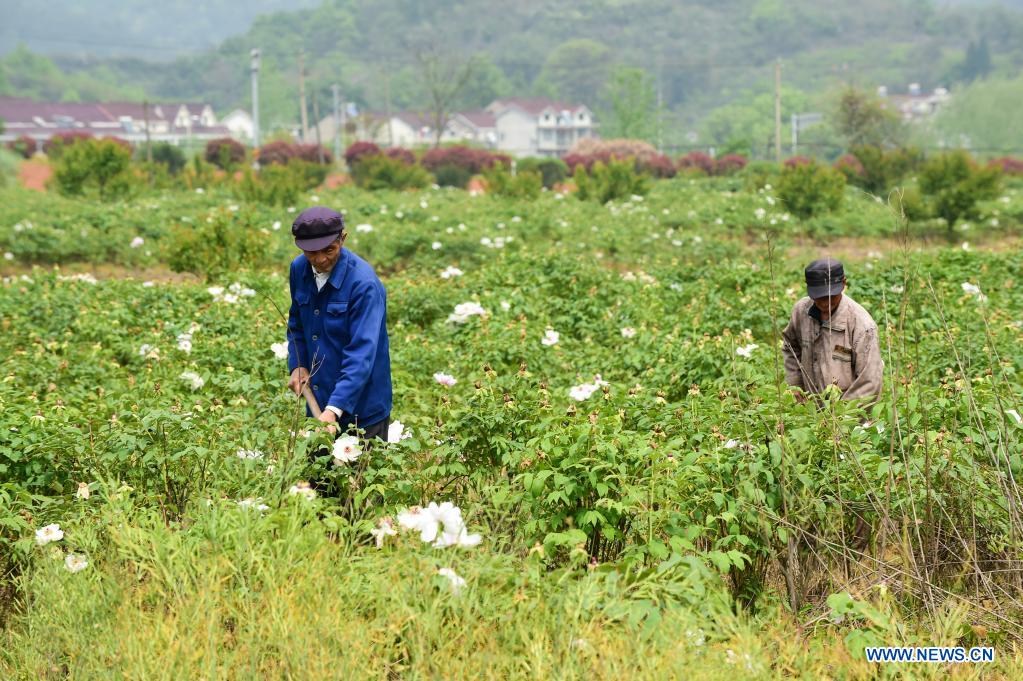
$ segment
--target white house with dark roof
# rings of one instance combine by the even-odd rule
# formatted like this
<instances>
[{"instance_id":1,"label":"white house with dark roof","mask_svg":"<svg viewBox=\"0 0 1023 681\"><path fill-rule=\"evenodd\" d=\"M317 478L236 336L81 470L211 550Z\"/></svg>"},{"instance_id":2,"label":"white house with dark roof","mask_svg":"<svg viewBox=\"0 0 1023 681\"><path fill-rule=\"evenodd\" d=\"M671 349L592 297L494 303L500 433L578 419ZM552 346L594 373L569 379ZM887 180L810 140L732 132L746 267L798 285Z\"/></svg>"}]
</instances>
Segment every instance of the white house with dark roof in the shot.
<instances>
[{"instance_id":1,"label":"white house with dark roof","mask_svg":"<svg viewBox=\"0 0 1023 681\"><path fill-rule=\"evenodd\" d=\"M497 139L497 149L516 156L562 156L580 139L596 136L596 125L593 114L585 105L567 104L543 98L513 98L496 100L485 109L494 116Z\"/></svg>"},{"instance_id":2,"label":"white house with dark roof","mask_svg":"<svg viewBox=\"0 0 1023 681\"><path fill-rule=\"evenodd\" d=\"M73 131L87 132L96 137L117 137L136 144L145 141L148 133L150 141L165 141L177 144L188 140L201 141L230 136L231 130L219 124L210 106L203 104L145 104L134 102L108 102L96 103L74 102L42 102L18 97L0 97L0 117L4 122L4 131L0 136L0 142L11 141L23 135L42 141L60 132Z\"/></svg>"}]
</instances>

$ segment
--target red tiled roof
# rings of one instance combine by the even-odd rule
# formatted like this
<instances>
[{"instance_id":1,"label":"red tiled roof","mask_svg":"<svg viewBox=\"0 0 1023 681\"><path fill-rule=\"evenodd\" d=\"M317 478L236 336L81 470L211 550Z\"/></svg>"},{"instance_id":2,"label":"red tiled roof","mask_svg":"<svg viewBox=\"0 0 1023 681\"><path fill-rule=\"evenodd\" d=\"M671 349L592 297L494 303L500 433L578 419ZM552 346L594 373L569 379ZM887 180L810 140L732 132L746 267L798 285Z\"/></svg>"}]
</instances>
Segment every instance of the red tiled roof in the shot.
<instances>
[{"instance_id":1,"label":"red tiled roof","mask_svg":"<svg viewBox=\"0 0 1023 681\"><path fill-rule=\"evenodd\" d=\"M532 98L509 98L496 100L487 108L495 113L503 108L516 107L532 115L537 115L549 108L555 111L567 110L573 113L586 107L582 105L559 102L543 97L536 97Z\"/></svg>"}]
</instances>

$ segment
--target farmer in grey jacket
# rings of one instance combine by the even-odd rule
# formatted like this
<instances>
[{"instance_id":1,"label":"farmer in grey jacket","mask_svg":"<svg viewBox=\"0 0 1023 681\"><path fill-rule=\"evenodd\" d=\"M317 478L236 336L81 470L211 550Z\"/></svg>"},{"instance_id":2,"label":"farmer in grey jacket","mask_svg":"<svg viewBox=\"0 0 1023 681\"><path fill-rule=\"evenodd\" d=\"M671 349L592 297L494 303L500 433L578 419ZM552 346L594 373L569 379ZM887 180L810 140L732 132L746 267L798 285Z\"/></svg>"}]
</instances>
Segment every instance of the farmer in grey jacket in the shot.
<instances>
[{"instance_id":1,"label":"farmer in grey jacket","mask_svg":"<svg viewBox=\"0 0 1023 681\"><path fill-rule=\"evenodd\" d=\"M865 309L845 294L846 280L842 264L837 260L826 258L813 261L805 270L808 296L796 302L789 322L783 332L783 352L787 383L797 389L797 400L805 401L803 393L820 394L830 385L836 386L844 399L864 398L871 402L876 400L882 390L883 362L880 355L877 325Z\"/></svg>"}]
</instances>

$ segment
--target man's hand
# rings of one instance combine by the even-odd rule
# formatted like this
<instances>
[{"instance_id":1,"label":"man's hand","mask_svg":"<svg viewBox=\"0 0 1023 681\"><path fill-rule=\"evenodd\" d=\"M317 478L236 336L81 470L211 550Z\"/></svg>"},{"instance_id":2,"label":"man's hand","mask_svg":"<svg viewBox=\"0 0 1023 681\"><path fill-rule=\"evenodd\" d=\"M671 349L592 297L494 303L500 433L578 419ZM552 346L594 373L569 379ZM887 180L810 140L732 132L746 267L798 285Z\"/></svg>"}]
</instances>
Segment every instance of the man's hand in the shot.
<instances>
[{"instance_id":1,"label":"man's hand","mask_svg":"<svg viewBox=\"0 0 1023 681\"><path fill-rule=\"evenodd\" d=\"M328 424L327 429L331 434L336 433L336 429L337 415L332 411L325 408L318 418L318 420Z\"/></svg>"},{"instance_id":2,"label":"man's hand","mask_svg":"<svg viewBox=\"0 0 1023 681\"><path fill-rule=\"evenodd\" d=\"M303 385L309 382L309 371L303 367L297 367L292 373L289 381L287 387L297 395L301 394Z\"/></svg>"}]
</instances>

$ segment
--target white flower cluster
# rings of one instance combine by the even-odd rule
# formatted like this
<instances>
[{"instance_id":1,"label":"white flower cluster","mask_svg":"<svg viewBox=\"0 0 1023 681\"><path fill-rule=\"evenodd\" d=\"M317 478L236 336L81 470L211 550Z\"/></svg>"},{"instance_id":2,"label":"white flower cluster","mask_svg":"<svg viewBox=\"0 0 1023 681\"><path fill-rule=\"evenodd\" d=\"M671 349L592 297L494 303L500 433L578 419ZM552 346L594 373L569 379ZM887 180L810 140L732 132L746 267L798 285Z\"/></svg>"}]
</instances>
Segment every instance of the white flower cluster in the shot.
<instances>
[{"instance_id":1,"label":"white flower cluster","mask_svg":"<svg viewBox=\"0 0 1023 681\"><path fill-rule=\"evenodd\" d=\"M439 274L442 279L450 279L456 277L460 277L465 273L457 267L449 266Z\"/></svg>"},{"instance_id":2,"label":"white flower cluster","mask_svg":"<svg viewBox=\"0 0 1023 681\"><path fill-rule=\"evenodd\" d=\"M145 241L143 237L137 236L133 238L129 246L133 249L139 248L144 245Z\"/></svg>"},{"instance_id":3,"label":"white flower cluster","mask_svg":"<svg viewBox=\"0 0 1023 681\"><path fill-rule=\"evenodd\" d=\"M290 487L289 494L296 496L300 496L307 500L311 500L316 498L316 493L308 482L304 481L299 481L298 483Z\"/></svg>"},{"instance_id":4,"label":"white flower cluster","mask_svg":"<svg viewBox=\"0 0 1023 681\"><path fill-rule=\"evenodd\" d=\"M987 296L983 294L979 286L968 282L963 282L961 286L963 291L970 296L975 296L979 302L984 302L987 300Z\"/></svg>"},{"instance_id":5,"label":"white flower cluster","mask_svg":"<svg viewBox=\"0 0 1023 681\"><path fill-rule=\"evenodd\" d=\"M492 239L489 237L482 237L480 240L480 244L488 248L493 248L500 249L505 247L505 245L513 241L515 239L511 236L498 236Z\"/></svg>"},{"instance_id":6,"label":"white flower cluster","mask_svg":"<svg viewBox=\"0 0 1023 681\"><path fill-rule=\"evenodd\" d=\"M399 514L398 519L399 524L403 529L420 532L420 540L437 548L443 548L451 546L471 547L481 543L481 534L468 534L462 518L461 510L450 502L437 503L431 502L426 508L413 507Z\"/></svg>"},{"instance_id":7,"label":"white flower cluster","mask_svg":"<svg viewBox=\"0 0 1023 681\"><path fill-rule=\"evenodd\" d=\"M636 330L632 327L623 327L620 331L622 338L633 338L637 334Z\"/></svg>"},{"instance_id":8,"label":"white flower cluster","mask_svg":"<svg viewBox=\"0 0 1023 681\"><path fill-rule=\"evenodd\" d=\"M446 320L450 323L465 324L473 316L486 317L488 313L479 303L470 301L470 302L461 303L455 306L454 310Z\"/></svg>"},{"instance_id":9,"label":"white flower cluster","mask_svg":"<svg viewBox=\"0 0 1023 681\"><path fill-rule=\"evenodd\" d=\"M271 350L276 358L280 360L286 360L288 357L288 348L287 343L273 343L271 346Z\"/></svg>"},{"instance_id":10,"label":"white flower cluster","mask_svg":"<svg viewBox=\"0 0 1023 681\"><path fill-rule=\"evenodd\" d=\"M189 371L185 371L180 376L181 379L191 384L192 390L199 390L205 385L205 381L200 375L195 372Z\"/></svg>"},{"instance_id":11,"label":"white flower cluster","mask_svg":"<svg viewBox=\"0 0 1023 681\"><path fill-rule=\"evenodd\" d=\"M252 297L256 295L256 291L250 288L244 287L238 282L232 284L226 289L220 286L209 287L207 291L213 298L214 302L221 302L231 304L238 303L243 297Z\"/></svg>"},{"instance_id":12,"label":"white flower cluster","mask_svg":"<svg viewBox=\"0 0 1023 681\"><path fill-rule=\"evenodd\" d=\"M596 374L593 383L585 383L572 387L569 391L569 396L576 401L583 401L589 398L599 389L603 386L609 385L606 381L602 380L600 374Z\"/></svg>"},{"instance_id":13,"label":"white flower cluster","mask_svg":"<svg viewBox=\"0 0 1023 681\"><path fill-rule=\"evenodd\" d=\"M44 546L52 542L61 541L64 537L64 533L58 524L51 524L35 531L35 537L37 545ZM88 560L83 556L78 554L70 553L64 559L66 569L72 573L77 573L84 569L88 566Z\"/></svg>"},{"instance_id":14,"label":"white flower cluster","mask_svg":"<svg viewBox=\"0 0 1023 681\"><path fill-rule=\"evenodd\" d=\"M361 233L369 233L375 230L372 225L367 223L363 223L355 226L355 231Z\"/></svg>"},{"instance_id":15,"label":"white flower cluster","mask_svg":"<svg viewBox=\"0 0 1023 681\"><path fill-rule=\"evenodd\" d=\"M438 372L433 375L434 380L438 383L446 387L451 387L455 385L458 381L452 375L441 372Z\"/></svg>"},{"instance_id":16,"label":"white flower cluster","mask_svg":"<svg viewBox=\"0 0 1023 681\"><path fill-rule=\"evenodd\" d=\"M388 430L387 441L389 443L395 443L410 438L412 435L411 431L406 430L404 426L400 421L396 420L389 424Z\"/></svg>"},{"instance_id":17,"label":"white flower cluster","mask_svg":"<svg viewBox=\"0 0 1023 681\"><path fill-rule=\"evenodd\" d=\"M236 451L236 457L243 460L255 460L262 459L264 456L263 452L256 450L240 449Z\"/></svg>"},{"instance_id":18,"label":"white flower cluster","mask_svg":"<svg viewBox=\"0 0 1023 681\"><path fill-rule=\"evenodd\" d=\"M61 275L57 276L57 280L62 281L79 281L93 285L97 285L98 281L94 276L88 273L74 274L76 275L65 276Z\"/></svg>"},{"instance_id":19,"label":"white flower cluster","mask_svg":"<svg viewBox=\"0 0 1023 681\"><path fill-rule=\"evenodd\" d=\"M736 354L746 358L750 358L754 350L755 350L759 347L756 343L752 343L740 347L736 349Z\"/></svg>"},{"instance_id":20,"label":"white flower cluster","mask_svg":"<svg viewBox=\"0 0 1023 681\"><path fill-rule=\"evenodd\" d=\"M545 346L552 346L558 343L560 338L560 334L552 329L548 328L545 332L544 338L540 342Z\"/></svg>"}]
</instances>

